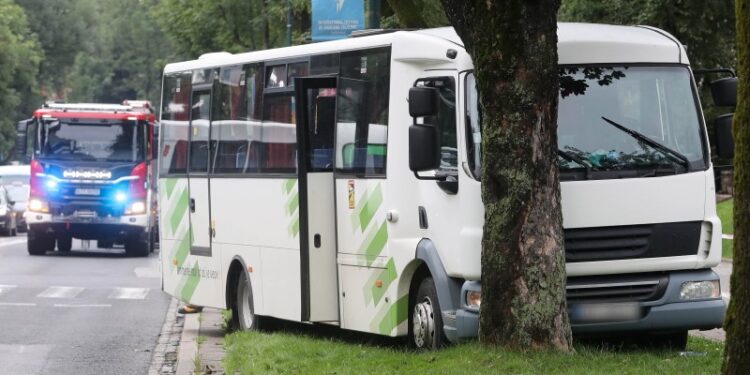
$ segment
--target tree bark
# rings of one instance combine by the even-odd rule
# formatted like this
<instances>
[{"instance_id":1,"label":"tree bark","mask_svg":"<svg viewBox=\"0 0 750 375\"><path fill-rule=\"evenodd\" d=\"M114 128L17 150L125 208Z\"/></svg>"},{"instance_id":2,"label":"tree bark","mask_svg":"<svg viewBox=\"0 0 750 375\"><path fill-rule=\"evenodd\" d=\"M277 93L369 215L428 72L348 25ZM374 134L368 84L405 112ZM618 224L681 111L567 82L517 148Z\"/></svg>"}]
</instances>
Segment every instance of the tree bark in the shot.
<instances>
[{"instance_id":1,"label":"tree bark","mask_svg":"<svg viewBox=\"0 0 750 375\"><path fill-rule=\"evenodd\" d=\"M461 38L474 63L482 115L482 197L485 208L485 221L482 245L481 268L482 297L479 338L482 342L524 350L544 349L571 350L571 335L565 296L566 279L557 151L557 114L558 88L556 16L560 0L442 0L446 14Z\"/></svg>"},{"instance_id":2,"label":"tree bark","mask_svg":"<svg viewBox=\"0 0 750 375\"><path fill-rule=\"evenodd\" d=\"M733 122L733 133L735 138L734 175L734 226L735 230L733 244L733 270L731 278L731 298L724 325L727 334L723 370L723 374L750 374L750 268L750 207L750 96L750 35L750 0L736 0L736 21L739 87L738 88L738 103Z\"/></svg>"}]
</instances>

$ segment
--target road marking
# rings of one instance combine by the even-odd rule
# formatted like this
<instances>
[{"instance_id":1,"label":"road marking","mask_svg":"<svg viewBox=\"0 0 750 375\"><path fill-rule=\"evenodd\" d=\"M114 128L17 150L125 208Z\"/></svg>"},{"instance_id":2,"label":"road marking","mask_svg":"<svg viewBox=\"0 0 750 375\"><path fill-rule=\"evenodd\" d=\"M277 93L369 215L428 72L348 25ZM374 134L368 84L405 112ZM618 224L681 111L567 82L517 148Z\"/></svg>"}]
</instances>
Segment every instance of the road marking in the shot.
<instances>
[{"instance_id":1,"label":"road marking","mask_svg":"<svg viewBox=\"0 0 750 375\"><path fill-rule=\"evenodd\" d=\"M42 298L74 298L85 289L81 287L68 287L54 286L48 288L43 292L36 296Z\"/></svg>"},{"instance_id":2,"label":"road marking","mask_svg":"<svg viewBox=\"0 0 750 375\"><path fill-rule=\"evenodd\" d=\"M108 299L145 299L148 294L150 290L149 288L115 288L109 296Z\"/></svg>"},{"instance_id":3,"label":"road marking","mask_svg":"<svg viewBox=\"0 0 750 375\"><path fill-rule=\"evenodd\" d=\"M0 242L0 247L7 247L16 245L24 243L26 243L26 239L18 239L16 240L6 241Z\"/></svg>"},{"instance_id":4,"label":"road marking","mask_svg":"<svg viewBox=\"0 0 750 375\"><path fill-rule=\"evenodd\" d=\"M29 307L36 306L36 304L34 303L25 303L5 302L0 302L0 306L12 306L25 307Z\"/></svg>"},{"instance_id":5,"label":"road marking","mask_svg":"<svg viewBox=\"0 0 750 375\"><path fill-rule=\"evenodd\" d=\"M16 285L0 285L0 295L1 295L6 292L8 292L16 288Z\"/></svg>"},{"instance_id":6,"label":"road marking","mask_svg":"<svg viewBox=\"0 0 750 375\"><path fill-rule=\"evenodd\" d=\"M103 308L110 307L113 305L107 304L55 304L52 306L56 307L67 308Z\"/></svg>"}]
</instances>

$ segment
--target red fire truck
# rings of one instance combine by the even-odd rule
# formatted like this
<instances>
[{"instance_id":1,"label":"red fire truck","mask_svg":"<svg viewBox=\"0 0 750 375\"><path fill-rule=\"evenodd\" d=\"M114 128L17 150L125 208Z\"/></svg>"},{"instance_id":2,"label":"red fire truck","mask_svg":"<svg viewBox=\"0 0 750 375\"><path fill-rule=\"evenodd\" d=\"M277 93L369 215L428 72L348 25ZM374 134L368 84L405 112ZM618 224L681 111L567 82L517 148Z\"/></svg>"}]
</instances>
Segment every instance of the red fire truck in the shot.
<instances>
[{"instance_id":1,"label":"red fire truck","mask_svg":"<svg viewBox=\"0 0 750 375\"><path fill-rule=\"evenodd\" d=\"M28 252L32 255L43 255L49 251L70 252L73 239L96 240L98 248L111 248L122 243L127 254L133 256L146 256L152 251L157 230L155 208L155 166L152 155L156 148L155 115L148 101L125 101L122 105L110 104L70 104L50 103L35 111L33 118L18 123L17 151L20 159L31 157L30 195L25 215L28 225Z\"/></svg>"}]
</instances>

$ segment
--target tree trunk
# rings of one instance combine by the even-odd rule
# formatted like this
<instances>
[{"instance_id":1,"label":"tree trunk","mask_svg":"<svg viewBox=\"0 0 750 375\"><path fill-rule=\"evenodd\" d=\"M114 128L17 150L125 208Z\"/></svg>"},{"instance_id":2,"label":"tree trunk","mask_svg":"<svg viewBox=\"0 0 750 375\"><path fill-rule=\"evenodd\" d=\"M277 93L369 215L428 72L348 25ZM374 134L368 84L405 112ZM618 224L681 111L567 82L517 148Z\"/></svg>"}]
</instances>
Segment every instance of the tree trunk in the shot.
<instances>
[{"instance_id":1,"label":"tree trunk","mask_svg":"<svg viewBox=\"0 0 750 375\"><path fill-rule=\"evenodd\" d=\"M739 85L738 90L738 103L733 122L733 131L735 139L734 174L734 211L733 272L731 278L731 298L724 325L727 334L723 370L723 374L750 374L750 267L750 216L750 96L750 35L750 0L737 0L736 5L737 48Z\"/></svg>"},{"instance_id":2,"label":"tree trunk","mask_svg":"<svg viewBox=\"0 0 750 375\"><path fill-rule=\"evenodd\" d=\"M445 12L461 38L474 63L482 115L482 198L486 209L481 261L482 301L480 315L480 341L523 350L552 348L564 351L571 351L571 336L565 296L566 279L557 157L557 114L558 88L556 15L560 0L509 0L505 1L475 0L443 0Z\"/></svg>"}]
</instances>

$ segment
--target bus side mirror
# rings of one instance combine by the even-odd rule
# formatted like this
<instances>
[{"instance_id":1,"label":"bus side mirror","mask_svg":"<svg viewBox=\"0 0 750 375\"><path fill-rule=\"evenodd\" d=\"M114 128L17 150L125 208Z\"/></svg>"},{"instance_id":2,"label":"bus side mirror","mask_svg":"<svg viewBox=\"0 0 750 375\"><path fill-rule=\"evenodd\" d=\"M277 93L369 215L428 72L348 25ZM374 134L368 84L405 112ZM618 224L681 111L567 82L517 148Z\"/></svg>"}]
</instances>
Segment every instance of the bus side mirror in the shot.
<instances>
[{"instance_id":1,"label":"bus side mirror","mask_svg":"<svg viewBox=\"0 0 750 375\"><path fill-rule=\"evenodd\" d=\"M414 124L409 127L409 169L416 173L423 171L436 170L439 166L440 158L438 144L438 136L436 127L431 125Z\"/></svg>"},{"instance_id":2,"label":"bus side mirror","mask_svg":"<svg viewBox=\"0 0 750 375\"><path fill-rule=\"evenodd\" d=\"M732 113L722 115L716 118L714 126L715 129L716 145L718 156L723 159L732 159L734 155L734 143L732 131L733 115Z\"/></svg>"},{"instance_id":3,"label":"bus side mirror","mask_svg":"<svg viewBox=\"0 0 750 375\"><path fill-rule=\"evenodd\" d=\"M711 91L714 103L716 106L735 107L737 102L737 95L738 77L728 77L715 80L710 83Z\"/></svg>"},{"instance_id":4,"label":"bus side mirror","mask_svg":"<svg viewBox=\"0 0 750 375\"><path fill-rule=\"evenodd\" d=\"M15 145L15 149L16 159L23 162L26 158L27 144L27 134L28 124L33 120L24 120L17 123L17 133Z\"/></svg>"},{"instance_id":5,"label":"bus side mirror","mask_svg":"<svg viewBox=\"0 0 750 375\"><path fill-rule=\"evenodd\" d=\"M412 87L409 91L409 114L413 117L433 116L437 114L438 89L431 87Z\"/></svg>"},{"instance_id":6,"label":"bus side mirror","mask_svg":"<svg viewBox=\"0 0 750 375\"><path fill-rule=\"evenodd\" d=\"M409 128L409 167L415 173L423 171L436 170L439 166L440 161L438 131L435 126L428 124L417 124L417 117L431 116L435 116L437 112L438 89L431 87L422 87L412 87L409 91L409 113L414 119L414 123Z\"/></svg>"}]
</instances>

